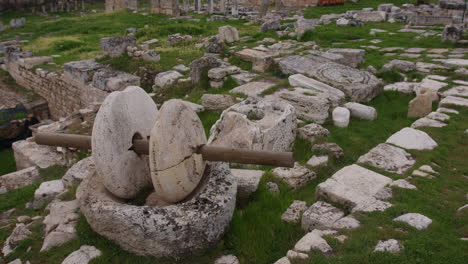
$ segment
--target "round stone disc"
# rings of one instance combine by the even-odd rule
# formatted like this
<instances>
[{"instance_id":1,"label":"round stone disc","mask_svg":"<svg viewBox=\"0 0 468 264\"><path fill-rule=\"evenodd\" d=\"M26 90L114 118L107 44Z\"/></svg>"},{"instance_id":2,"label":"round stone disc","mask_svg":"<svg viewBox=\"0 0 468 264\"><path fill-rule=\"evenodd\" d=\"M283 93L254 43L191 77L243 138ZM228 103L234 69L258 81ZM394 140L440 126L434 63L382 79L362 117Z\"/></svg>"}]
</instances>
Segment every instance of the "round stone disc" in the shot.
<instances>
[{"instance_id":1,"label":"round stone disc","mask_svg":"<svg viewBox=\"0 0 468 264\"><path fill-rule=\"evenodd\" d=\"M206 137L202 123L196 113L181 100L170 100L164 103L157 115L155 123L151 133L149 150L149 154L151 174L152 181L157 195L166 202L173 203L179 202L185 198L193 191L200 181L203 175L206 165L201 155L194 153L196 147L206 143Z\"/></svg>"},{"instance_id":2,"label":"round stone disc","mask_svg":"<svg viewBox=\"0 0 468 264\"><path fill-rule=\"evenodd\" d=\"M131 86L122 91L112 92L103 102L95 120L93 128L92 143L92 155L94 159L97 172L102 182L106 189L116 196L122 198L127 199L135 197L140 190L151 183L150 173L147 155L139 155L131 150L133 138L147 139L150 133L156 117L157 107L152 99L141 87Z\"/></svg>"}]
</instances>

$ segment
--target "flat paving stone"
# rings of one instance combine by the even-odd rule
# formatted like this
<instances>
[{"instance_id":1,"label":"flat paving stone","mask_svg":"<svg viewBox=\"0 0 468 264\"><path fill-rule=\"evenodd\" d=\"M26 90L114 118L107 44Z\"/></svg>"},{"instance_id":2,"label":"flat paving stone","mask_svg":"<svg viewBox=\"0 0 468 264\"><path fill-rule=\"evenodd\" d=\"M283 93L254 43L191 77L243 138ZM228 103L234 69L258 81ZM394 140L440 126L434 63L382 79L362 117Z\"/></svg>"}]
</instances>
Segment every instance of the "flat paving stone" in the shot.
<instances>
[{"instance_id":1,"label":"flat paving stone","mask_svg":"<svg viewBox=\"0 0 468 264\"><path fill-rule=\"evenodd\" d=\"M358 163L367 164L372 166L392 173L403 174L411 168L415 163L415 159L411 155L411 154L402 149L388 144L382 143L372 149L366 154L362 156L358 159Z\"/></svg>"},{"instance_id":2,"label":"flat paving stone","mask_svg":"<svg viewBox=\"0 0 468 264\"><path fill-rule=\"evenodd\" d=\"M426 133L422 131L411 128L406 127L391 136L386 142L406 149L423 150L432 150L439 145Z\"/></svg>"}]
</instances>

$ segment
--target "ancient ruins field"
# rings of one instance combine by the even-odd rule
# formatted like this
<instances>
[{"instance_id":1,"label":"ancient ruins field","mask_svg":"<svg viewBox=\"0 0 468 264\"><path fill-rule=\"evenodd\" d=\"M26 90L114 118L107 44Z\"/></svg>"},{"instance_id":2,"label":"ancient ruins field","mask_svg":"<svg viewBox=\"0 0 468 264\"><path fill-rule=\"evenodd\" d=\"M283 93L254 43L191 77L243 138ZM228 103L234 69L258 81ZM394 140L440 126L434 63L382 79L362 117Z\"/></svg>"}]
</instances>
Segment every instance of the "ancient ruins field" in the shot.
<instances>
[{"instance_id":1,"label":"ancient ruins field","mask_svg":"<svg viewBox=\"0 0 468 264\"><path fill-rule=\"evenodd\" d=\"M468 263L468 11L463 0L394 1L372 0L338 1L310 0L225 0L213 1L142 0L26 1L0 2L0 263L157 263L274 264L337 263Z\"/></svg>"}]
</instances>

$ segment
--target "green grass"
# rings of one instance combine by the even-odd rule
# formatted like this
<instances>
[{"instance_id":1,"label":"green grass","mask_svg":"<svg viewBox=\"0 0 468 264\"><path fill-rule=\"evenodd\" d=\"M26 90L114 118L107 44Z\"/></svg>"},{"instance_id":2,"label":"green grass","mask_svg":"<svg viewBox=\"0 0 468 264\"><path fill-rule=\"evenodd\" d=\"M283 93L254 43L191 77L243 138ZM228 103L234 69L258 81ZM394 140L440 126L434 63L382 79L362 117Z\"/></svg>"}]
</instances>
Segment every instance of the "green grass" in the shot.
<instances>
[{"instance_id":1,"label":"green grass","mask_svg":"<svg viewBox=\"0 0 468 264\"><path fill-rule=\"evenodd\" d=\"M8 173L16 171L16 163L14 157L13 150L11 149L4 149L0 150L0 175L8 174Z\"/></svg>"}]
</instances>

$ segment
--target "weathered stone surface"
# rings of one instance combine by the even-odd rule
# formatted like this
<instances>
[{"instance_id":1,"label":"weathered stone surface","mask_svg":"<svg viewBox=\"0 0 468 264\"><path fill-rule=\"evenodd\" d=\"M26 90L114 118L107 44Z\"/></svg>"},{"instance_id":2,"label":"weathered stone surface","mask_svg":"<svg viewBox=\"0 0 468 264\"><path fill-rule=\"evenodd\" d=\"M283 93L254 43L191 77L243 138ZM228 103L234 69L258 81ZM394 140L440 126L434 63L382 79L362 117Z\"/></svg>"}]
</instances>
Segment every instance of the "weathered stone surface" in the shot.
<instances>
[{"instance_id":1,"label":"weathered stone surface","mask_svg":"<svg viewBox=\"0 0 468 264\"><path fill-rule=\"evenodd\" d=\"M310 166L315 167L323 165L328 163L329 158L328 155L322 155L318 156L314 155L308 160L306 164Z\"/></svg>"},{"instance_id":2,"label":"weathered stone surface","mask_svg":"<svg viewBox=\"0 0 468 264\"><path fill-rule=\"evenodd\" d=\"M13 251L19 244L22 240L27 239L30 235L31 237L32 233L24 224L21 223L16 225L16 226L10 235L4 242L4 243L2 251L3 255L6 256L13 252Z\"/></svg>"},{"instance_id":3,"label":"weathered stone surface","mask_svg":"<svg viewBox=\"0 0 468 264\"><path fill-rule=\"evenodd\" d=\"M211 129L210 136L208 142L213 145L238 148L258 150L289 151L296 136L296 115L293 107L286 103L276 100L268 100L264 99L248 98L249 99L232 106L224 111L220 118Z\"/></svg>"},{"instance_id":4,"label":"weathered stone surface","mask_svg":"<svg viewBox=\"0 0 468 264\"><path fill-rule=\"evenodd\" d=\"M440 106L449 106L451 105L468 107L468 99L467 99L460 97L452 96L448 96L446 97L440 101Z\"/></svg>"},{"instance_id":5,"label":"weathered stone surface","mask_svg":"<svg viewBox=\"0 0 468 264\"><path fill-rule=\"evenodd\" d=\"M39 145L33 142L26 140L21 140L13 143L12 146L14 152L16 167L19 170L36 166L40 168L45 168L49 167L53 165L67 165L67 161L61 154L55 151L53 147Z\"/></svg>"},{"instance_id":6,"label":"weathered stone surface","mask_svg":"<svg viewBox=\"0 0 468 264\"><path fill-rule=\"evenodd\" d=\"M393 68L400 71L407 72L412 71L416 69L416 64L412 62L403 60L392 60L384 65L381 70L382 71L388 71L393 69Z\"/></svg>"},{"instance_id":7,"label":"weathered stone surface","mask_svg":"<svg viewBox=\"0 0 468 264\"><path fill-rule=\"evenodd\" d=\"M40 176L39 173L38 168L33 166L25 169L19 170L18 171L3 175L0 176L0 186L6 189L6 190L10 190L22 188L34 183L40 180Z\"/></svg>"},{"instance_id":8,"label":"weathered stone surface","mask_svg":"<svg viewBox=\"0 0 468 264\"><path fill-rule=\"evenodd\" d=\"M322 201L318 201L311 206L306 210L302 216L301 227L306 231L311 231L315 229L320 229L325 230L332 227L334 222L342 218L344 215L343 211L327 203Z\"/></svg>"},{"instance_id":9,"label":"weathered stone surface","mask_svg":"<svg viewBox=\"0 0 468 264\"><path fill-rule=\"evenodd\" d=\"M420 83L412 82L398 82L396 83L395 83L384 86L384 90L387 91L397 91L402 93L406 93L408 94L413 93L415 86L416 88L419 84Z\"/></svg>"},{"instance_id":10,"label":"weathered stone surface","mask_svg":"<svg viewBox=\"0 0 468 264\"><path fill-rule=\"evenodd\" d=\"M295 189L301 188L317 177L316 173L304 167L296 162L293 168L276 168L272 170L273 175L274 175L282 180L291 187Z\"/></svg>"},{"instance_id":11,"label":"weathered stone surface","mask_svg":"<svg viewBox=\"0 0 468 264\"><path fill-rule=\"evenodd\" d=\"M319 94L323 94L327 96L328 100L333 104L331 105L337 105L344 101L346 95L341 91L326 84L313 79L307 77L301 74L296 74L289 76L288 80L291 86L296 87L300 87L311 90L311 93Z\"/></svg>"},{"instance_id":12,"label":"weathered stone surface","mask_svg":"<svg viewBox=\"0 0 468 264\"><path fill-rule=\"evenodd\" d=\"M146 50L148 51L143 51L142 55L141 53L141 58L146 61L150 61L155 62L160 61L161 57L159 53L154 50Z\"/></svg>"},{"instance_id":13,"label":"weathered stone surface","mask_svg":"<svg viewBox=\"0 0 468 264\"><path fill-rule=\"evenodd\" d=\"M60 180L52 180L54 181L49 181L41 183L41 184L34 194L34 201L39 204L42 204L50 201L60 194L66 191L64 187L63 182Z\"/></svg>"},{"instance_id":14,"label":"weathered stone surface","mask_svg":"<svg viewBox=\"0 0 468 264\"><path fill-rule=\"evenodd\" d=\"M275 84L271 82L261 81L257 81L248 83L245 84L237 87L229 91L232 93L238 93L243 94L249 96L257 96L261 94L263 92L274 86L275 86Z\"/></svg>"},{"instance_id":15,"label":"weathered stone surface","mask_svg":"<svg viewBox=\"0 0 468 264\"><path fill-rule=\"evenodd\" d=\"M354 101L357 102L366 102L371 100L381 92L383 88L383 83L377 77L366 71L362 71L344 65L328 62L330 63L324 63L307 72L307 74L342 91Z\"/></svg>"},{"instance_id":16,"label":"weathered stone surface","mask_svg":"<svg viewBox=\"0 0 468 264\"><path fill-rule=\"evenodd\" d=\"M102 38L100 41L100 48L104 55L108 55L111 57L118 57L124 53L125 53L128 46L135 46L136 44L136 39L133 37L108 37L106 38Z\"/></svg>"},{"instance_id":17,"label":"weathered stone surface","mask_svg":"<svg viewBox=\"0 0 468 264\"><path fill-rule=\"evenodd\" d=\"M444 96L455 96L468 97L468 86L456 86L452 88L451 88L443 93Z\"/></svg>"},{"instance_id":18,"label":"weathered stone surface","mask_svg":"<svg viewBox=\"0 0 468 264\"><path fill-rule=\"evenodd\" d=\"M402 215L394 219L393 220L393 221L397 221L404 222L413 227L419 230L422 230L428 228L428 226L432 223L431 219L423 215L416 213L409 213Z\"/></svg>"},{"instance_id":19,"label":"weathered stone surface","mask_svg":"<svg viewBox=\"0 0 468 264\"><path fill-rule=\"evenodd\" d=\"M235 104L236 104L236 100L234 96L229 95L217 94L204 94L201 99L203 107L207 110L212 110L216 111L223 110Z\"/></svg>"},{"instance_id":20,"label":"weathered stone surface","mask_svg":"<svg viewBox=\"0 0 468 264\"><path fill-rule=\"evenodd\" d=\"M110 68L105 68L98 71L93 75L92 84L95 87L99 89L107 92L120 91L124 89L129 86L140 86L140 77L124 72L114 70Z\"/></svg>"},{"instance_id":21,"label":"weathered stone surface","mask_svg":"<svg viewBox=\"0 0 468 264\"><path fill-rule=\"evenodd\" d=\"M124 249L138 255L161 257L191 255L215 245L227 229L235 208L237 186L236 181L230 173L229 167L224 163L209 163L205 172L207 181L204 188L195 193L191 199L179 204L162 207L140 206L130 205L115 197L105 190L96 174L88 176L80 185L77 192L81 211L94 231L118 244Z\"/></svg>"},{"instance_id":22,"label":"weathered stone surface","mask_svg":"<svg viewBox=\"0 0 468 264\"><path fill-rule=\"evenodd\" d=\"M433 97L433 101L438 99L437 92L442 88L448 85L447 83L434 80L427 78L426 78L422 80L422 82L418 85L420 86L415 87L415 91L417 95L427 92L432 92Z\"/></svg>"},{"instance_id":23,"label":"weathered stone surface","mask_svg":"<svg viewBox=\"0 0 468 264\"><path fill-rule=\"evenodd\" d=\"M240 263L236 256L232 255L225 255L220 257L215 260L214 264L238 264Z\"/></svg>"},{"instance_id":24,"label":"weathered stone surface","mask_svg":"<svg viewBox=\"0 0 468 264\"><path fill-rule=\"evenodd\" d=\"M269 20L262 24L260 28L260 32L264 32L272 30L275 31L280 29L281 27L280 21L278 20Z\"/></svg>"},{"instance_id":25,"label":"weathered stone surface","mask_svg":"<svg viewBox=\"0 0 468 264\"><path fill-rule=\"evenodd\" d=\"M157 108L151 97L140 87L131 86L120 92L114 92L107 96L105 100L102 104L94 122L92 142L92 150L94 162L100 178L108 191L112 193L118 197L126 199L134 197L139 191L150 183L150 174L147 156L143 155L139 155L130 149L133 137L144 138L148 138L152 127L155 121L155 116L157 112Z\"/></svg>"},{"instance_id":26,"label":"weathered stone surface","mask_svg":"<svg viewBox=\"0 0 468 264\"><path fill-rule=\"evenodd\" d=\"M297 262L303 261L309 258L309 255L302 253L297 252L292 250L288 250L287 255L287 257L290 261Z\"/></svg>"},{"instance_id":27,"label":"weathered stone surface","mask_svg":"<svg viewBox=\"0 0 468 264\"><path fill-rule=\"evenodd\" d=\"M186 198L198 185L204 173L205 167L205 162L200 154L196 154L194 150L199 146L205 144L207 140L203 126L199 118L194 111L185 105L182 100L174 99L165 102L157 114L155 122L150 135L150 150L149 157L152 181L156 192L161 199L167 202L174 203L178 202Z\"/></svg>"},{"instance_id":28,"label":"weathered stone surface","mask_svg":"<svg viewBox=\"0 0 468 264\"><path fill-rule=\"evenodd\" d=\"M375 120L377 117L377 112L375 108L361 104L352 102L347 102L349 103L344 104L344 107L348 109L351 113L351 116L366 120Z\"/></svg>"},{"instance_id":29,"label":"weathered stone surface","mask_svg":"<svg viewBox=\"0 0 468 264\"><path fill-rule=\"evenodd\" d=\"M237 181L238 191L238 197L242 199L246 198L256 191L260 182L261 178L265 171L259 170L236 169L231 169L231 174L235 177Z\"/></svg>"},{"instance_id":30,"label":"weathered stone surface","mask_svg":"<svg viewBox=\"0 0 468 264\"><path fill-rule=\"evenodd\" d=\"M314 31L316 26L320 23L319 19L302 19L304 18L297 20L294 24L295 29L295 33L297 34L298 39L301 39L305 32L311 30L309 31Z\"/></svg>"},{"instance_id":31,"label":"weathered stone surface","mask_svg":"<svg viewBox=\"0 0 468 264\"><path fill-rule=\"evenodd\" d=\"M315 94L308 89L300 88L294 88L290 90L281 90L273 94L265 97L268 98L279 99L293 106L297 114L297 116L303 118L308 121L312 121L322 125L325 122L329 115L329 109L331 104L328 100L328 94Z\"/></svg>"},{"instance_id":32,"label":"weathered stone surface","mask_svg":"<svg viewBox=\"0 0 468 264\"><path fill-rule=\"evenodd\" d=\"M17 18L11 19L9 23L12 28L19 28L24 27L25 22L26 24L26 19L23 17L19 18Z\"/></svg>"},{"instance_id":33,"label":"weathered stone surface","mask_svg":"<svg viewBox=\"0 0 468 264\"><path fill-rule=\"evenodd\" d=\"M350 117L350 112L347 108L341 107L337 107L333 110L332 115L333 121L335 126L344 128L348 126L349 125Z\"/></svg>"},{"instance_id":34,"label":"weathered stone surface","mask_svg":"<svg viewBox=\"0 0 468 264\"><path fill-rule=\"evenodd\" d=\"M169 71L165 72L162 72L156 75L154 82L156 87L163 87L173 85L177 80L178 79L182 77L183 75L176 71Z\"/></svg>"},{"instance_id":35,"label":"weathered stone surface","mask_svg":"<svg viewBox=\"0 0 468 264\"><path fill-rule=\"evenodd\" d=\"M333 223L332 228L337 229L351 229L356 228L360 226L360 222L351 215L349 215L347 216L342 218Z\"/></svg>"},{"instance_id":36,"label":"weathered stone surface","mask_svg":"<svg viewBox=\"0 0 468 264\"><path fill-rule=\"evenodd\" d=\"M282 257L282 258L278 260L273 264L291 264L290 260L286 257Z\"/></svg>"},{"instance_id":37,"label":"weathered stone surface","mask_svg":"<svg viewBox=\"0 0 468 264\"><path fill-rule=\"evenodd\" d=\"M449 67L467 67L468 65L468 59L445 59L440 61L445 65Z\"/></svg>"},{"instance_id":38,"label":"weathered stone surface","mask_svg":"<svg viewBox=\"0 0 468 264\"><path fill-rule=\"evenodd\" d=\"M310 58L306 56L292 55L294 56L289 56L281 59L278 63L280 70L285 74L305 74L312 69L318 65L317 61L313 60Z\"/></svg>"},{"instance_id":39,"label":"weathered stone surface","mask_svg":"<svg viewBox=\"0 0 468 264\"><path fill-rule=\"evenodd\" d=\"M218 28L218 35L220 40L229 43L231 43L239 40L239 34L237 29L231 26L223 26Z\"/></svg>"},{"instance_id":40,"label":"weathered stone surface","mask_svg":"<svg viewBox=\"0 0 468 264\"><path fill-rule=\"evenodd\" d=\"M69 62L64 64L64 72L69 75L73 78L78 80L86 84L92 81L93 79L93 75L98 71L106 67L105 65L98 63L93 59L88 59L90 60L84 60L72 62Z\"/></svg>"},{"instance_id":41,"label":"weathered stone surface","mask_svg":"<svg viewBox=\"0 0 468 264\"><path fill-rule=\"evenodd\" d=\"M226 76L227 75L226 71L222 68L216 67L217 68L213 68L208 71L208 78L218 80L223 80Z\"/></svg>"},{"instance_id":42,"label":"weathered stone surface","mask_svg":"<svg viewBox=\"0 0 468 264\"><path fill-rule=\"evenodd\" d=\"M260 72L266 72L273 63L273 57L265 52L252 49L243 49L243 50L236 52L235 55L243 60L247 61L252 62L252 70L255 71Z\"/></svg>"},{"instance_id":43,"label":"weathered stone surface","mask_svg":"<svg viewBox=\"0 0 468 264\"><path fill-rule=\"evenodd\" d=\"M254 78L258 77L258 74L250 72L239 72L241 73L231 75L230 77L239 85L242 85L252 81Z\"/></svg>"},{"instance_id":44,"label":"weathered stone surface","mask_svg":"<svg viewBox=\"0 0 468 264\"><path fill-rule=\"evenodd\" d=\"M338 145L335 143L320 143L322 144L317 144L313 145L312 149L314 150L325 151L331 153L336 159L343 157L344 155L343 149Z\"/></svg>"},{"instance_id":45,"label":"weathered stone surface","mask_svg":"<svg viewBox=\"0 0 468 264\"><path fill-rule=\"evenodd\" d=\"M411 128L426 127L443 127L447 125L447 124L436 120L425 117L424 117L417 120L413 123L411 124Z\"/></svg>"},{"instance_id":46,"label":"weathered stone surface","mask_svg":"<svg viewBox=\"0 0 468 264\"><path fill-rule=\"evenodd\" d=\"M314 142L316 138L323 137L328 137L330 133L327 129L318 124L312 123L307 125L306 125L298 129L298 134L301 138L306 139L312 142Z\"/></svg>"},{"instance_id":47,"label":"weathered stone surface","mask_svg":"<svg viewBox=\"0 0 468 264\"><path fill-rule=\"evenodd\" d=\"M194 83L198 83L200 82L203 71L209 68L218 67L221 65L221 61L216 58L217 57L211 56L205 56L191 62L189 66L190 66L191 73L190 71L190 77Z\"/></svg>"},{"instance_id":48,"label":"weathered stone surface","mask_svg":"<svg viewBox=\"0 0 468 264\"><path fill-rule=\"evenodd\" d=\"M75 228L79 218L78 212L78 203L77 199L72 201L64 201L66 202L58 201L53 203L49 206L50 210L49 214L45 217L44 222L45 226L44 230L45 238L42 246L40 251L45 251L57 246L60 246L73 239L77 237L76 229Z\"/></svg>"},{"instance_id":49,"label":"weathered stone surface","mask_svg":"<svg viewBox=\"0 0 468 264\"><path fill-rule=\"evenodd\" d=\"M396 187L404 189L416 189L418 188L414 185L410 183L405 179L400 179L395 181L389 186Z\"/></svg>"},{"instance_id":50,"label":"weathered stone surface","mask_svg":"<svg viewBox=\"0 0 468 264\"><path fill-rule=\"evenodd\" d=\"M461 25L450 24L445 26L443 31L442 34L442 41L447 41L454 42L454 43L461 39L462 39L463 35L464 29L463 25L459 24Z\"/></svg>"},{"instance_id":51,"label":"weathered stone surface","mask_svg":"<svg viewBox=\"0 0 468 264\"><path fill-rule=\"evenodd\" d=\"M92 157L88 157L78 162L69 169L68 170L62 178L62 181L65 187L70 187L70 186L79 184L84 178L87 174L88 176L90 171L95 169L94 161Z\"/></svg>"},{"instance_id":52,"label":"weathered stone surface","mask_svg":"<svg viewBox=\"0 0 468 264\"><path fill-rule=\"evenodd\" d=\"M284 221L290 223L297 223L299 222L304 211L307 210L307 206L306 202L297 200L295 200L282 215L281 218Z\"/></svg>"},{"instance_id":53,"label":"weathered stone surface","mask_svg":"<svg viewBox=\"0 0 468 264\"><path fill-rule=\"evenodd\" d=\"M280 192L279 188L277 184L273 182L267 182L266 185L267 185L267 189L274 194L278 194Z\"/></svg>"},{"instance_id":54,"label":"weathered stone surface","mask_svg":"<svg viewBox=\"0 0 468 264\"><path fill-rule=\"evenodd\" d=\"M386 19L386 14L385 12L377 11L361 11L356 13L356 19L363 22L384 22Z\"/></svg>"},{"instance_id":55,"label":"weathered stone surface","mask_svg":"<svg viewBox=\"0 0 468 264\"><path fill-rule=\"evenodd\" d=\"M423 150L431 150L439 145L426 133L422 131L411 128L406 127L391 136L386 142L406 149Z\"/></svg>"},{"instance_id":56,"label":"weathered stone surface","mask_svg":"<svg viewBox=\"0 0 468 264\"><path fill-rule=\"evenodd\" d=\"M383 188L387 185L393 182L390 178L356 165L351 165L343 168L337 172L330 178L317 186L316 192L316 196L323 198L331 202L335 202L343 205L352 211L366 211L383 210L392 205L385 202L377 200L374 196Z\"/></svg>"},{"instance_id":57,"label":"weathered stone surface","mask_svg":"<svg viewBox=\"0 0 468 264\"><path fill-rule=\"evenodd\" d=\"M372 149L366 154L362 156L358 159L358 163L367 164L386 171L399 174L403 174L411 168L415 163L415 159L409 153L402 149L391 145L382 143Z\"/></svg>"},{"instance_id":58,"label":"weathered stone surface","mask_svg":"<svg viewBox=\"0 0 468 264\"><path fill-rule=\"evenodd\" d=\"M333 48L328 50L328 52L339 54L343 55L344 59L344 64L351 67L356 67L361 63L365 61L365 50L363 49L340 48Z\"/></svg>"},{"instance_id":59,"label":"weathered stone surface","mask_svg":"<svg viewBox=\"0 0 468 264\"><path fill-rule=\"evenodd\" d=\"M295 251L303 253L308 253L312 251L313 250L318 250L322 252L323 253L328 253L332 252L332 248L330 246L322 236L332 234L336 233L333 231L324 230L326 231L316 230L312 230L314 231L308 233L295 244L294 249Z\"/></svg>"},{"instance_id":60,"label":"weathered stone surface","mask_svg":"<svg viewBox=\"0 0 468 264\"><path fill-rule=\"evenodd\" d=\"M432 112L432 106L433 96L431 92L427 92L416 96L416 97L409 102L408 109L408 117L412 118L419 117L423 117Z\"/></svg>"},{"instance_id":61,"label":"weathered stone surface","mask_svg":"<svg viewBox=\"0 0 468 264\"><path fill-rule=\"evenodd\" d=\"M403 247L401 246L400 245L398 241L394 239L388 239L390 240L382 241L384 240L379 240L373 252L388 252L395 253L400 251Z\"/></svg>"},{"instance_id":62,"label":"weathered stone surface","mask_svg":"<svg viewBox=\"0 0 468 264\"><path fill-rule=\"evenodd\" d=\"M91 260L100 256L101 256L101 251L97 249L97 248L93 246L84 245L80 247L80 249L73 252L64 259L61 264L88 264Z\"/></svg>"}]
</instances>

